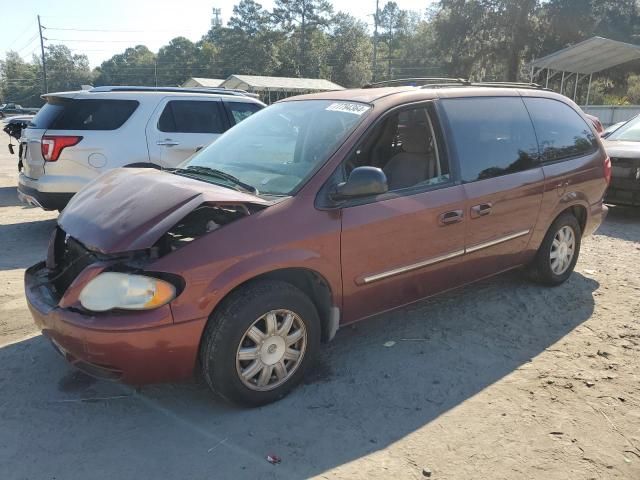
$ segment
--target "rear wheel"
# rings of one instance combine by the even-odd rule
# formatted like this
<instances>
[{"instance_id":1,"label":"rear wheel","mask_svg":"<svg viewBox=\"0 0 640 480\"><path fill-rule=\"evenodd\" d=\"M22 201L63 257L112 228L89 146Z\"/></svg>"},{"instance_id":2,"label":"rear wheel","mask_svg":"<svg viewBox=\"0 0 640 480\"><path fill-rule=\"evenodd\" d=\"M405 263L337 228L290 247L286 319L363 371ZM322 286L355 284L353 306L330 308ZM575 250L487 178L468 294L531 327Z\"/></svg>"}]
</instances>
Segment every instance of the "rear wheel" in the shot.
<instances>
[{"instance_id":1,"label":"rear wheel","mask_svg":"<svg viewBox=\"0 0 640 480\"><path fill-rule=\"evenodd\" d=\"M568 212L560 215L553 223L549 229L532 263L529 267L530 278L540 283L552 286L559 285L568 279L573 271L579 255L582 232L578 221L574 215Z\"/></svg>"},{"instance_id":2,"label":"rear wheel","mask_svg":"<svg viewBox=\"0 0 640 480\"><path fill-rule=\"evenodd\" d=\"M318 315L314 305L304 293L291 284L277 281L260 281L241 288L231 294L216 311L209 321L202 340L200 354L203 376L213 391L230 402L250 406L257 406L269 403L281 398L300 382L305 371L313 361L318 351L320 340L320 328Z\"/></svg>"}]
</instances>

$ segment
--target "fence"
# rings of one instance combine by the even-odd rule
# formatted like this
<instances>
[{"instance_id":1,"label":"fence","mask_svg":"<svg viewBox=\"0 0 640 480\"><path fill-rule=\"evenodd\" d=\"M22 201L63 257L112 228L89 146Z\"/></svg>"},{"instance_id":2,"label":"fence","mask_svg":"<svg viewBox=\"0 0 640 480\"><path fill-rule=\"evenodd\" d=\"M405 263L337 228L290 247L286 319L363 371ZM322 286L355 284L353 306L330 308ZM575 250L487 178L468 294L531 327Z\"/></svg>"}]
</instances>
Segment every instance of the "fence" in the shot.
<instances>
[{"instance_id":1,"label":"fence","mask_svg":"<svg viewBox=\"0 0 640 480\"><path fill-rule=\"evenodd\" d=\"M605 105L592 106L582 106L583 111L587 113L598 117L605 128L616 123L628 120L636 115L640 114L640 105L619 106Z\"/></svg>"}]
</instances>

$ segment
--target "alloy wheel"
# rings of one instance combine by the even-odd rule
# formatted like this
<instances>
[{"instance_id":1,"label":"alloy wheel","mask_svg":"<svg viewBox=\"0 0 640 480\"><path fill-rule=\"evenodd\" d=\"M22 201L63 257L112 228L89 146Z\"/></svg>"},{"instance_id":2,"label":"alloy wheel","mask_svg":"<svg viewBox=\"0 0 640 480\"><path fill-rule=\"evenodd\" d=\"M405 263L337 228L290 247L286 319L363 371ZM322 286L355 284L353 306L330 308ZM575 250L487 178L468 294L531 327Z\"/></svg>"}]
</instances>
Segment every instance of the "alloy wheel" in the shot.
<instances>
[{"instance_id":1,"label":"alloy wheel","mask_svg":"<svg viewBox=\"0 0 640 480\"><path fill-rule=\"evenodd\" d=\"M246 331L242 338L236 354L236 369L240 379L245 386L256 391L266 391L271 390L285 383L294 373L302 362L307 347L307 334L304 323L298 315L290 310L281 309L270 311L258 318Z\"/></svg>"},{"instance_id":2,"label":"alloy wheel","mask_svg":"<svg viewBox=\"0 0 640 480\"><path fill-rule=\"evenodd\" d=\"M566 225L559 229L554 238L551 246L550 259L550 264L552 272L556 275L561 275L567 271L571 264L575 254L576 240L574 231L570 226Z\"/></svg>"}]
</instances>

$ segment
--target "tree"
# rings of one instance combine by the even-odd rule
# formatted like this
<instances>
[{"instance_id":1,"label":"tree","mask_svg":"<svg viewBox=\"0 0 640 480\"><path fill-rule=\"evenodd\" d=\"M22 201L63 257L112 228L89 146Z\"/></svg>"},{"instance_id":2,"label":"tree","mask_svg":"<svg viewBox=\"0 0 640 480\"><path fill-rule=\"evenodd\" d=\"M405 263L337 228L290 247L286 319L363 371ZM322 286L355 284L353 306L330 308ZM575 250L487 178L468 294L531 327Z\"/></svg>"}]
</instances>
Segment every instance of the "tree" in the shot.
<instances>
[{"instance_id":1,"label":"tree","mask_svg":"<svg viewBox=\"0 0 640 480\"><path fill-rule=\"evenodd\" d=\"M328 55L332 73L331 77L333 81L343 86L350 87L361 86L371 79L370 61L372 50L372 42L367 30L367 25L350 15L343 13L339 13L332 19L333 27L329 41L329 50Z\"/></svg>"},{"instance_id":2,"label":"tree","mask_svg":"<svg viewBox=\"0 0 640 480\"><path fill-rule=\"evenodd\" d=\"M95 69L96 78L95 85L156 85L156 79L155 75L156 65L156 55L143 45L139 45L125 49L123 53L115 55Z\"/></svg>"},{"instance_id":3,"label":"tree","mask_svg":"<svg viewBox=\"0 0 640 480\"><path fill-rule=\"evenodd\" d=\"M40 106L43 102L39 97L43 90L42 78L40 74L40 70L35 63L27 63L14 51L8 51L4 60L0 61L0 98L3 102L13 102L21 104L25 106Z\"/></svg>"},{"instance_id":4,"label":"tree","mask_svg":"<svg viewBox=\"0 0 640 480\"><path fill-rule=\"evenodd\" d=\"M158 84L164 86L179 86L188 78L194 76L194 72L197 72L197 57L198 49L196 45L188 39L184 37L176 37L170 41L168 45L161 47L157 55L157 72Z\"/></svg>"},{"instance_id":5,"label":"tree","mask_svg":"<svg viewBox=\"0 0 640 480\"><path fill-rule=\"evenodd\" d=\"M93 79L93 75L90 68L87 56L83 54L73 54L67 46L63 45L52 45L47 47L45 57L47 68L48 87L50 92L74 90L80 89L82 85L91 84Z\"/></svg>"},{"instance_id":6,"label":"tree","mask_svg":"<svg viewBox=\"0 0 640 480\"><path fill-rule=\"evenodd\" d=\"M213 27L205 38L212 38L218 52L217 61L219 76L225 77L234 73L266 75L279 68L278 49L283 39L282 33L274 30L270 20L270 15L260 4L250 0L242 0L239 4L234 7L233 14L228 23L228 27Z\"/></svg>"},{"instance_id":7,"label":"tree","mask_svg":"<svg viewBox=\"0 0 640 480\"><path fill-rule=\"evenodd\" d=\"M397 32L407 26L408 15L406 11L399 8L396 2L390 1L385 4L379 15L379 24L382 30L381 37L386 44L387 48L387 78L392 78L391 64L394 53L399 47Z\"/></svg>"},{"instance_id":8,"label":"tree","mask_svg":"<svg viewBox=\"0 0 640 480\"><path fill-rule=\"evenodd\" d=\"M249 36L255 36L269 29L270 25L270 14L263 9L262 5L252 0L241 0L238 4L233 7L233 14L229 20L228 27L232 29L243 33Z\"/></svg>"},{"instance_id":9,"label":"tree","mask_svg":"<svg viewBox=\"0 0 640 480\"><path fill-rule=\"evenodd\" d=\"M273 16L276 22L287 32L292 34L297 33L298 40L298 63L297 68L299 76L303 76L307 75L308 69L307 59L308 39L314 35L314 31L328 26L330 22L330 15L333 10L331 4L326 0L276 0L273 12ZM316 39L319 37L315 35Z\"/></svg>"}]
</instances>

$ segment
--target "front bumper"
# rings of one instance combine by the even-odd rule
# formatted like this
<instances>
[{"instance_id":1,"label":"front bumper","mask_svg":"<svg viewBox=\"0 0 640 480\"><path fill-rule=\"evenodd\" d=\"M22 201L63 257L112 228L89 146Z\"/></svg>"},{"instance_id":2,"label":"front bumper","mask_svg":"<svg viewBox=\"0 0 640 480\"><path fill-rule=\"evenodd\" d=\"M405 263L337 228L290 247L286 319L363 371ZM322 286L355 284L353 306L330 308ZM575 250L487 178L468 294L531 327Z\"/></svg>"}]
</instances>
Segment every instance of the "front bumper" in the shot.
<instances>
[{"instance_id":1,"label":"front bumper","mask_svg":"<svg viewBox=\"0 0 640 480\"><path fill-rule=\"evenodd\" d=\"M633 185L631 181L627 181L628 185L620 185L618 184L623 182L615 182L619 185L613 186L613 185L608 188L605 198L605 202L617 205L621 205L640 206L640 182L636 182Z\"/></svg>"},{"instance_id":2,"label":"front bumper","mask_svg":"<svg viewBox=\"0 0 640 480\"><path fill-rule=\"evenodd\" d=\"M612 204L625 205L632 205L636 206L640 205L640 160L635 158L614 157L612 160L612 174L611 183L608 189L605 197L605 201Z\"/></svg>"},{"instance_id":3,"label":"front bumper","mask_svg":"<svg viewBox=\"0 0 640 480\"><path fill-rule=\"evenodd\" d=\"M43 335L50 339L55 347L71 364L93 376L135 385L180 381L192 377L195 370L200 340L207 318L174 324L169 305L153 310L134 312L115 311L97 315L88 314L72 308L61 308L56 302L43 278L42 272L47 269L43 262L30 267L25 274L25 290L28 306L37 326L42 330Z\"/></svg>"}]
</instances>

